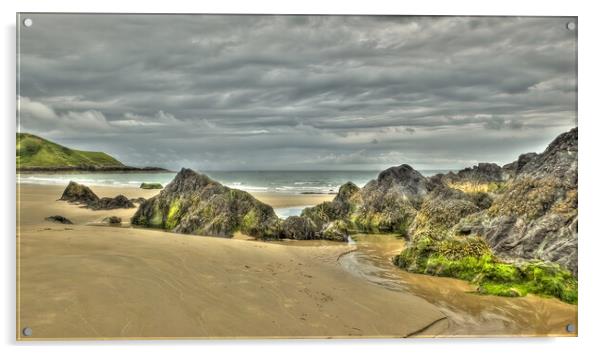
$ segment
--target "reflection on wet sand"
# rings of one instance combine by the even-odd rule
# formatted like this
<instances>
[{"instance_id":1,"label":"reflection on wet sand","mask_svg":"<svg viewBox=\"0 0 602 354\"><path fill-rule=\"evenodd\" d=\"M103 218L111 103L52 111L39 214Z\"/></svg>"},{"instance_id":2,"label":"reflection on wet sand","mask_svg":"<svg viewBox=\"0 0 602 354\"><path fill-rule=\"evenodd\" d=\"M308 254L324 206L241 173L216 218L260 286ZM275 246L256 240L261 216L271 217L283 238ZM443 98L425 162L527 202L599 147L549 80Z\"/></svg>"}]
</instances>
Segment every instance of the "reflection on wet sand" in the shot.
<instances>
[{"instance_id":1,"label":"reflection on wet sand","mask_svg":"<svg viewBox=\"0 0 602 354\"><path fill-rule=\"evenodd\" d=\"M536 336L575 336L577 332L569 333L565 330L568 323L577 325L577 306L568 304L554 298L547 298L531 295L520 298L511 298L476 294L475 287L467 282L456 279L430 276L405 272L392 264L391 258L402 250L405 242L393 235L355 235L357 250L341 257L339 261L345 269L372 282L396 291L408 292L423 298L436 306L448 316L447 321L441 321L417 335L422 336L440 335L445 336L506 336L513 335Z\"/></svg>"}]
</instances>

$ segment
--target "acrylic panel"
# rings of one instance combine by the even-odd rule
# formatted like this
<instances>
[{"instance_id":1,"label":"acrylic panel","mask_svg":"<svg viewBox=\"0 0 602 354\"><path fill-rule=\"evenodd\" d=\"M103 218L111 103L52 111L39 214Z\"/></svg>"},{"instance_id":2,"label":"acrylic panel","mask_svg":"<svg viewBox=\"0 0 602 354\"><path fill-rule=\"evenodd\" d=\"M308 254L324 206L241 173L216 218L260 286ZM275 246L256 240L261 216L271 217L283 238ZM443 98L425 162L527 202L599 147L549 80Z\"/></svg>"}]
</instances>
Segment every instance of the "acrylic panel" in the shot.
<instances>
[{"instance_id":1,"label":"acrylic panel","mask_svg":"<svg viewBox=\"0 0 602 354\"><path fill-rule=\"evenodd\" d=\"M278 338L359 338L515 336L576 336L578 292L577 222L577 17L361 16L21 13L17 15L17 340L89 339Z\"/></svg>"}]
</instances>

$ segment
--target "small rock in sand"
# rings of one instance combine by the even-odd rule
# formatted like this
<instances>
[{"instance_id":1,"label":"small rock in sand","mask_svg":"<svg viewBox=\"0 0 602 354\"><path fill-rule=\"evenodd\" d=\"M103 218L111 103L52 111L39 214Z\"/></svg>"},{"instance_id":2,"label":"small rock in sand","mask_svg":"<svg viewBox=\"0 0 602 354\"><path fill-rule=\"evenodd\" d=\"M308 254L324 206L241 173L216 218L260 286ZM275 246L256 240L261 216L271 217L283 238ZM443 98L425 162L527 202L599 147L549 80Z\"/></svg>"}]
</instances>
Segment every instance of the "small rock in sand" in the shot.
<instances>
[{"instance_id":1,"label":"small rock in sand","mask_svg":"<svg viewBox=\"0 0 602 354\"><path fill-rule=\"evenodd\" d=\"M72 224L74 223L70 220L62 216L58 215L53 215L55 216L50 216L46 218L45 219L45 220L58 223L65 224Z\"/></svg>"}]
</instances>

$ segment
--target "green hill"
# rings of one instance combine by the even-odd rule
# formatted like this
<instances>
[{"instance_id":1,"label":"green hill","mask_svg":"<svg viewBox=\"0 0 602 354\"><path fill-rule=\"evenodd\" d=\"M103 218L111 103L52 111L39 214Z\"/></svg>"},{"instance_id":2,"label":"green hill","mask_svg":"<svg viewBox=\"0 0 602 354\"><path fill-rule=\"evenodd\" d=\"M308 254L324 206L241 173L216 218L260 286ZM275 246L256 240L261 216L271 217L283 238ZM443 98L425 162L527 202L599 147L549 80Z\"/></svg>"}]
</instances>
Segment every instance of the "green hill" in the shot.
<instances>
[{"instance_id":1,"label":"green hill","mask_svg":"<svg viewBox=\"0 0 602 354\"><path fill-rule=\"evenodd\" d=\"M95 152L75 150L65 147L31 134L23 133L17 133L16 140L16 149L17 169L23 170L34 169L94 169L117 168L125 167L121 162L103 152Z\"/></svg>"}]
</instances>

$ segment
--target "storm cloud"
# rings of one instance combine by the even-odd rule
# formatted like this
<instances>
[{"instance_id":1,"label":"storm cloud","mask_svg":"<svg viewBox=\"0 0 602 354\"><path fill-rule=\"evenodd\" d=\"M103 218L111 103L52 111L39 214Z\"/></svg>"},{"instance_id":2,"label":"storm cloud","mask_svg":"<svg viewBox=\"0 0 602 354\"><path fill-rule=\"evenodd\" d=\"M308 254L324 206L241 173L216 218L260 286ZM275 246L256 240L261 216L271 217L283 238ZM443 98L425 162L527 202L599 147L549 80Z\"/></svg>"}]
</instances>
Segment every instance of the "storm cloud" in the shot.
<instances>
[{"instance_id":1,"label":"storm cloud","mask_svg":"<svg viewBox=\"0 0 602 354\"><path fill-rule=\"evenodd\" d=\"M461 168L482 161L508 163L524 152L541 150L558 134L576 125L577 84L576 69L577 35L565 27L572 18L486 17L168 15L167 15L85 15L31 14L33 27L20 29L19 76L20 129L75 148L105 151L131 166L153 165L176 169L185 166L201 170L324 169L376 170L405 163L421 169Z\"/></svg>"}]
</instances>

